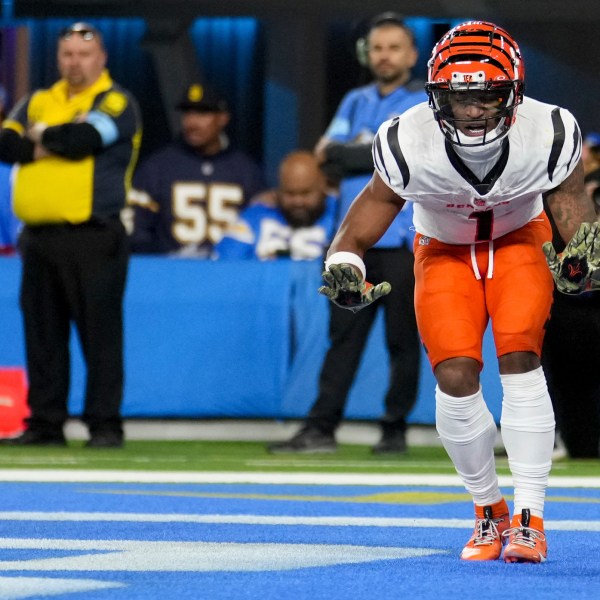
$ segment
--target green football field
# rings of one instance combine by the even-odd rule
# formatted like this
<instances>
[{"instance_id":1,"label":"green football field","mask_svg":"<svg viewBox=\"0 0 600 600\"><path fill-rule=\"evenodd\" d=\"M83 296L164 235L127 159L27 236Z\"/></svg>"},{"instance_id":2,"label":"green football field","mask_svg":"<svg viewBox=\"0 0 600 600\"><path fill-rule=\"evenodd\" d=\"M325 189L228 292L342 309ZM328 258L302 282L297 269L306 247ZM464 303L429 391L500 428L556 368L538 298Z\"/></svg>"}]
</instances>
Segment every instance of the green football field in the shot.
<instances>
[{"instance_id":1,"label":"green football field","mask_svg":"<svg viewBox=\"0 0 600 600\"><path fill-rule=\"evenodd\" d=\"M266 452L266 443L256 442L182 441L128 441L124 449L85 449L83 441L70 441L68 448L23 448L0 445L0 469L54 469L180 471L284 472L288 473L315 472L326 473L443 474L453 474L454 470L442 447L412 446L406 455L382 458L372 455L367 445L340 445L338 453L321 455L272 455ZM562 459L554 462L552 474L558 476L600 476L600 461ZM497 464L499 474L509 475L507 459L498 457Z\"/></svg>"}]
</instances>

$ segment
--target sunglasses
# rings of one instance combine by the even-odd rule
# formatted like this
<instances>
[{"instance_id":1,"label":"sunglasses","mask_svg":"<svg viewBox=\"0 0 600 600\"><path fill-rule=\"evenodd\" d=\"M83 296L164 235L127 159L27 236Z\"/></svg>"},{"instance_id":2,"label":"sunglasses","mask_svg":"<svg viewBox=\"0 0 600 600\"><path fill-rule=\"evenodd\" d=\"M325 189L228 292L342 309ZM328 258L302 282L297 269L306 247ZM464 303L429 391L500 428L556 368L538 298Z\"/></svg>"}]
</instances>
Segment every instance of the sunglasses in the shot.
<instances>
[{"instance_id":1,"label":"sunglasses","mask_svg":"<svg viewBox=\"0 0 600 600\"><path fill-rule=\"evenodd\" d=\"M98 31L88 26L84 26L76 24L66 28L62 29L59 35L59 39L68 40L72 38L76 34L81 36L83 40L90 41L100 36L99 35Z\"/></svg>"}]
</instances>

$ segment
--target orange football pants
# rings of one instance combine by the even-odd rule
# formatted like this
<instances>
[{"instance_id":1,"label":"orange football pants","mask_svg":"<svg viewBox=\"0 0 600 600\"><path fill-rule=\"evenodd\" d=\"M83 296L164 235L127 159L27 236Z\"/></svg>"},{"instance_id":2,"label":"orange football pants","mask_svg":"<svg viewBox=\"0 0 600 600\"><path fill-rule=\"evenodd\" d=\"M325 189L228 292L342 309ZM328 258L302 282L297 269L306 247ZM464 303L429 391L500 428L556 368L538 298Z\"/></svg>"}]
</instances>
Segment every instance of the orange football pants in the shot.
<instances>
[{"instance_id":1,"label":"orange football pants","mask_svg":"<svg viewBox=\"0 0 600 600\"><path fill-rule=\"evenodd\" d=\"M549 319L553 292L553 280L542 250L543 243L552 239L551 225L544 212L539 217L519 229L493 241L467 245L451 245L417 234L415 240L415 307L418 327L422 341L433 369L442 361L455 357L471 357L483 367L482 346L485 331L490 318L497 356L518 351L530 351L540 356L546 323ZM477 279L477 269L481 278Z\"/></svg>"}]
</instances>

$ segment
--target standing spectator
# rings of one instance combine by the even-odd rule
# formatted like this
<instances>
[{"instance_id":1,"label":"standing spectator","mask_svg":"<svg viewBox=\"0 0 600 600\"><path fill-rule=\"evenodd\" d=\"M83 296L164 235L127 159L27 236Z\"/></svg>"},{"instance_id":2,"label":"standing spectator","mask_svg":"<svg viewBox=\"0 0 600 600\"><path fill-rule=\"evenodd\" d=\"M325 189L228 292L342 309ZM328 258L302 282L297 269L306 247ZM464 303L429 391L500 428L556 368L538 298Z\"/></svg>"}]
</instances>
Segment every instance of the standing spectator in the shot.
<instances>
[{"instance_id":1,"label":"standing spectator","mask_svg":"<svg viewBox=\"0 0 600 600\"><path fill-rule=\"evenodd\" d=\"M543 515L555 435L554 412L540 360L544 329L550 315L553 276L559 290L574 295L599 284L600 231L590 199L584 193L580 129L570 112L523 96L524 69L518 45L506 31L488 22L465 22L446 33L432 50L427 87L430 100L381 125L373 144L375 173L353 204L329 249L322 293L341 305L356 311L389 291L386 281L374 287L365 282L364 252L383 234L407 200L414 204L415 238L415 302L420 334L436 379L436 426L441 440L475 505L475 530L460 555L463 560L497 560L504 550L504 562L544 562L548 554ZM483 335L491 319L503 392L501 430L514 485L514 513L512 517L499 486L493 453L497 427L484 399L480 383ZM542 205L544 195L562 240L571 240L559 256L551 244L551 226Z\"/></svg>"},{"instance_id":2,"label":"standing spectator","mask_svg":"<svg viewBox=\"0 0 600 600\"><path fill-rule=\"evenodd\" d=\"M14 209L24 226L19 242L23 265L20 299L24 318L29 385L28 402L31 413L25 433L10 442L21 445L65 445L63 426L68 416L67 406L70 367L69 342L71 321L76 326L87 367L87 378L83 419L90 431L89 447L120 447L123 442L121 410L123 386L123 334L122 307L129 252L127 236L119 217L126 198L127 178L133 166L141 138L139 112L134 97L112 80L105 67L107 58L101 33L88 23L75 23L61 32L58 40L57 59L61 79L50 88L38 90L20 102L9 115L0 134L0 160L19 164L14 183Z\"/></svg>"},{"instance_id":3,"label":"standing spectator","mask_svg":"<svg viewBox=\"0 0 600 600\"><path fill-rule=\"evenodd\" d=\"M600 337L600 293L588 292L578 295L568 295L561 293L555 288L552 316L546 330L542 354L542 362L548 381L548 386L556 416L557 428L567 453L572 458L600 458L600 353L597 348ZM585 176L585 182L594 201L596 215L600 214L600 168ZM553 218L551 220L553 227L553 244L559 252L565 248ZM572 338L577 338L577 352L565 351L565 343Z\"/></svg>"},{"instance_id":4,"label":"standing spectator","mask_svg":"<svg viewBox=\"0 0 600 600\"><path fill-rule=\"evenodd\" d=\"M385 413L382 419L382 437L372 452L380 454L404 453L406 449L406 419L416 401L420 358L420 347L414 312L413 288L412 209L407 205L372 249L367 252L365 262L375 277L392 281L393 292L380 304L354 315L331 305L329 330L330 346L321 369L318 395L303 426L297 434L288 441L271 444L269 450L275 453L294 452L311 453L336 451L335 431L341 422L348 394L354 380L365 345L379 308L385 312L385 334L390 366L390 376L385 401ZM383 13L372 20L367 37L359 43L361 61L367 63L375 81L369 85L351 90L343 99L332 121L316 149L316 154L323 163L324 170L335 178L340 176L340 217L346 213L353 199L370 179L373 169L371 146L374 135L381 123L426 99L422 82L411 80L411 70L418 58L413 33L396 13Z\"/></svg>"},{"instance_id":5,"label":"standing spectator","mask_svg":"<svg viewBox=\"0 0 600 600\"><path fill-rule=\"evenodd\" d=\"M326 194L326 180L312 152L298 151L288 154L279 166L279 186L275 192L276 206L257 203L245 209L237 220L226 230L224 236L215 249L215 258L241 259L256 258L264 260L288 257L294 260L322 259L326 248L332 238L337 200Z\"/></svg>"},{"instance_id":6,"label":"standing spectator","mask_svg":"<svg viewBox=\"0 0 600 600\"><path fill-rule=\"evenodd\" d=\"M251 198L265 187L259 167L244 153L231 147L224 131L231 117L226 100L212 88L196 83L189 86L177 107L181 112L181 137L155 153L142 163L134 176L133 187L129 196L129 204L134 210L131 244L133 253L170 254L203 258L210 256L214 245L221 239L224 227L234 221Z\"/></svg>"}]
</instances>

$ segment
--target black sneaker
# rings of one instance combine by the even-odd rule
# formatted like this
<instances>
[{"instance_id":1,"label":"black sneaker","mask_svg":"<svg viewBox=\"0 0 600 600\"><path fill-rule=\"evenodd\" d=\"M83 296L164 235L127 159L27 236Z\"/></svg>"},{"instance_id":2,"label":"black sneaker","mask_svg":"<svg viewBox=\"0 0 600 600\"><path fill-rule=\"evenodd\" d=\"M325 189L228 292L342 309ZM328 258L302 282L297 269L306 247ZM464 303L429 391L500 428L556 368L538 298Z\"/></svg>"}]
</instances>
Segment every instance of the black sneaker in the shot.
<instances>
[{"instance_id":1,"label":"black sneaker","mask_svg":"<svg viewBox=\"0 0 600 600\"><path fill-rule=\"evenodd\" d=\"M372 454L383 455L383 454L390 455L398 455L407 453L407 448L405 432L403 430L385 431L385 429L380 440L372 449Z\"/></svg>"},{"instance_id":2,"label":"black sneaker","mask_svg":"<svg viewBox=\"0 0 600 600\"><path fill-rule=\"evenodd\" d=\"M325 433L318 429L313 427L303 427L297 434L287 441L270 444L267 448L269 452L274 454L285 453L301 453L305 454L332 453L336 452L337 446L334 435Z\"/></svg>"},{"instance_id":3,"label":"black sneaker","mask_svg":"<svg viewBox=\"0 0 600 600\"><path fill-rule=\"evenodd\" d=\"M90 448L122 448L124 444L123 435L118 432L105 431L107 432L99 432L91 434L90 440L86 442L85 447Z\"/></svg>"},{"instance_id":4,"label":"black sneaker","mask_svg":"<svg viewBox=\"0 0 600 600\"><path fill-rule=\"evenodd\" d=\"M62 433L48 432L32 430L28 430L19 436L14 438L6 438L2 440L2 445L21 446L65 446L67 445L65 437Z\"/></svg>"}]
</instances>

